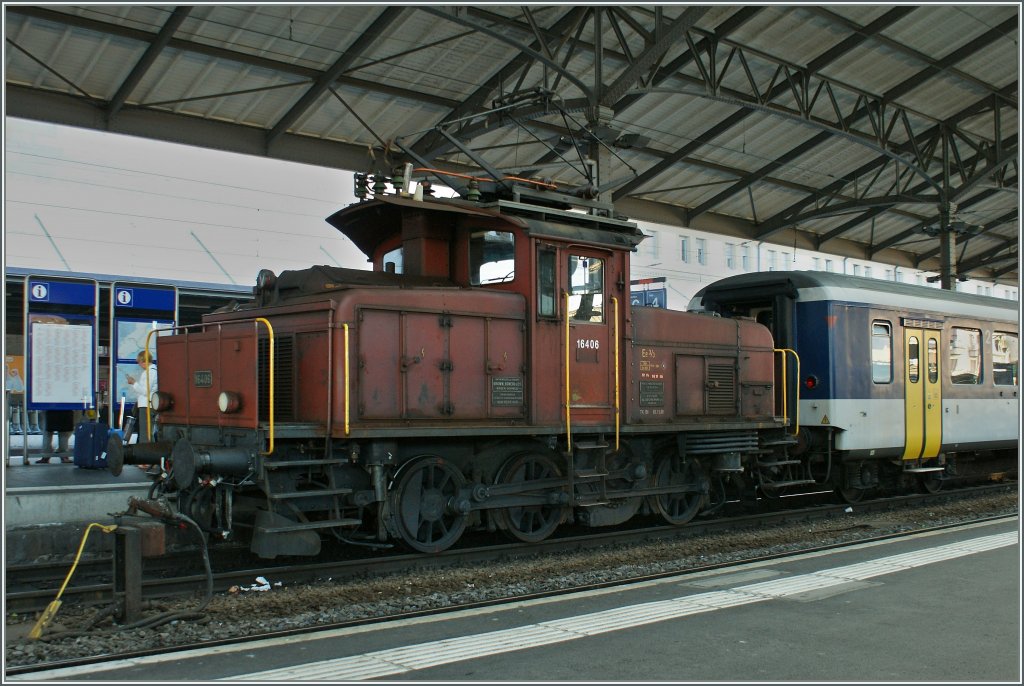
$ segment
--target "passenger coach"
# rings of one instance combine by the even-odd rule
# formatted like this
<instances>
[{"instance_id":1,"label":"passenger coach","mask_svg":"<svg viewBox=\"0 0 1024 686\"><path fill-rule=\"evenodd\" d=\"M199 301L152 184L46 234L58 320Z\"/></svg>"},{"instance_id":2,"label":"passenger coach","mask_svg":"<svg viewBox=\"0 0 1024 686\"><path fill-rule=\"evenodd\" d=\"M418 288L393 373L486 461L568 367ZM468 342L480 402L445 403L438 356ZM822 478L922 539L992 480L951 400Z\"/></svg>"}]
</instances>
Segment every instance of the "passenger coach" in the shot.
<instances>
[{"instance_id":1,"label":"passenger coach","mask_svg":"<svg viewBox=\"0 0 1024 686\"><path fill-rule=\"evenodd\" d=\"M868 490L905 475L915 474L926 488L937 488L943 477L957 475L957 462L995 451L1013 451L1018 440L1019 339L1017 302L873 279L816 272L769 272L739 275L716 282L698 293L691 307L730 317L751 317L771 328L777 347L795 350L799 358L799 372L794 364L787 373L800 376L799 423L800 450L816 453L821 470L832 468L832 478L846 499L857 500Z\"/></svg>"}]
</instances>

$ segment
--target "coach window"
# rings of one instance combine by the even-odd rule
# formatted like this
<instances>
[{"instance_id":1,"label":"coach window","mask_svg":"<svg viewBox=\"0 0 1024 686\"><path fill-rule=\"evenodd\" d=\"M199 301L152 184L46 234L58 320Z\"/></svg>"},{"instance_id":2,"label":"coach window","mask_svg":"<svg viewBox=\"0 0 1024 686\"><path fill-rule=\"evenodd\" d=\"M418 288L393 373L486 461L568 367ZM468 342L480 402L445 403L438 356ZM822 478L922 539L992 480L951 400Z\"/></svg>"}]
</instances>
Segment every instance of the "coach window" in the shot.
<instances>
[{"instance_id":1,"label":"coach window","mask_svg":"<svg viewBox=\"0 0 1024 686\"><path fill-rule=\"evenodd\" d=\"M932 338L927 341L928 383L937 383L938 379L938 343L936 339Z\"/></svg>"},{"instance_id":2,"label":"coach window","mask_svg":"<svg viewBox=\"0 0 1024 686\"><path fill-rule=\"evenodd\" d=\"M993 384L998 385L1017 385L1019 374L1019 357L1018 338L1016 334L998 331L993 333L992 342L992 352Z\"/></svg>"},{"instance_id":3,"label":"coach window","mask_svg":"<svg viewBox=\"0 0 1024 686\"><path fill-rule=\"evenodd\" d=\"M981 331L977 329L954 327L951 330L949 349L950 369L950 376L952 383L963 385L975 385L981 383L982 358L981 353Z\"/></svg>"},{"instance_id":4,"label":"coach window","mask_svg":"<svg viewBox=\"0 0 1024 686\"><path fill-rule=\"evenodd\" d=\"M910 383L917 383L919 379L920 351L919 338L915 336L911 336L908 340L908 374Z\"/></svg>"},{"instance_id":5,"label":"coach window","mask_svg":"<svg viewBox=\"0 0 1024 686\"><path fill-rule=\"evenodd\" d=\"M569 308L568 317L573 320L599 323L604 321L603 302L603 260L599 258L571 255L569 259L568 270L570 287Z\"/></svg>"},{"instance_id":6,"label":"coach window","mask_svg":"<svg viewBox=\"0 0 1024 686\"><path fill-rule=\"evenodd\" d=\"M514 236L511 232L499 231L477 231L470 235L470 280L472 285L482 285L512 281L515 276L514 249Z\"/></svg>"},{"instance_id":7,"label":"coach window","mask_svg":"<svg viewBox=\"0 0 1024 686\"><path fill-rule=\"evenodd\" d=\"M890 322L877 321L872 324L871 358L872 380L876 383L892 383L892 331Z\"/></svg>"},{"instance_id":8,"label":"coach window","mask_svg":"<svg viewBox=\"0 0 1024 686\"><path fill-rule=\"evenodd\" d=\"M538 316L543 317L553 317L557 316L556 301L557 292L556 283L556 250L546 247L539 247L537 254L537 298Z\"/></svg>"}]
</instances>

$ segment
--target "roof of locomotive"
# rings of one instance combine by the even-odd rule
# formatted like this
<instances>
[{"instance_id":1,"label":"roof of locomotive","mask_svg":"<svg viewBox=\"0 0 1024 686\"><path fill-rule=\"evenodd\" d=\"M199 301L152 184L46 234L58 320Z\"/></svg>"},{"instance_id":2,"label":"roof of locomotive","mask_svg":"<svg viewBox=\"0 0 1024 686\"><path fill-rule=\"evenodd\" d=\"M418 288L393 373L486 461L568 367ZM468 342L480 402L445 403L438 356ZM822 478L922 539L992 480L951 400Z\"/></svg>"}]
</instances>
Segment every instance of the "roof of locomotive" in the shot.
<instances>
[{"instance_id":1,"label":"roof of locomotive","mask_svg":"<svg viewBox=\"0 0 1024 686\"><path fill-rule=\"evenodd\" d=\"M693 298L704 307L709 303L727 303L750 301L752 293L768 298L774 295L786 295L803 302L828 300L891 307L907 311L934 312L1001 321L1017 321L1019 305L1016 301L863 277L813 271L771 271L736 275L719 280L700 290Z\"/></svg>"},{"instance_id":2,"label":"roof of locomotive","mask_svg":"<svg viewBox=\"0 0 1024 686\"><path fill-rule=\"evenodd\" d=\"M373 199L352 204L329 216L326 221L344 234L371 259L380 244L400 232L403 213L430 211L500 219L523 229L531 235L563 239L631 250L646 237L636 224L627 220L575 212L563 208L503 200L482 204L458 198L427 198L416 200L396 195L381 195Z\"/></svg>"}]
</instances>

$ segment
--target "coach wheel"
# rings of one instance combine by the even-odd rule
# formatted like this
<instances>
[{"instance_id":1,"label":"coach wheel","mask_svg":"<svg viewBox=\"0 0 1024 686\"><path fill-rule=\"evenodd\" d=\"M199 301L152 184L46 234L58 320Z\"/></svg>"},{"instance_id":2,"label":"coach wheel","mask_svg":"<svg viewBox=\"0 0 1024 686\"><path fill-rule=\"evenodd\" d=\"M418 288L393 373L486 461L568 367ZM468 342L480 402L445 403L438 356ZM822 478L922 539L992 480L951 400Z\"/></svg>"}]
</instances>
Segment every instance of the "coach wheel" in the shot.
<instances>
[{"instance_id":1,"label":"coach wheel","mask_svg":"<svg viewBox=\"0 0 1024 686\"><path fill-rule=\"evenodd\" d=\"M931 494L939 492L943 485L943 480L940 476L941 472L920 473L918 480L919 485L923 492Z\"/></svg>"},{"instance_id":2,"label":"coach wheel","mask_svg":"<svg viewBox=\"0 0 1024 686\"><path fill-rule=\"evenodd\" d=\"M702 471L696 459L681 460L677 457L670 457L662 460L657 469L654 484L656 488L675 487L677 491L651 496L652 505L669 524L678 526L688 523L696 515L704 501L705 493Z\"/></svg>"},{"instance_id":3,"label":"coach wheel","mask_svg":"<svg viewBox=\"0 0 1024 686\"><path fill-rule=\"evenodd\" d=\"M495 516L499 526L515 539L530 543L542 541L552 534L565 517L566 510L564 506L544 503L533 505L522 505L504 508L496 511ZM496 484L523 486L525 482L562 478L557 466L552 459L540 453L527 452L512 457L503 465L496 478Z\"/></svg>"},{"instance_id":4,"label":"coach wheel","mask_svg":"<svg viewBox=\"0 0 1024 686\"><path fill-rule=\"evenodd\" d=\"M849 504L855 504L862 501L868 489L849 487L841 487L836 489L836 491L843 501Z\"/></svg>"},{"instance_id":5,"label":"coach wheel","mask_svg":"<svg viewBox=\"0 0 1024 686\"><path fill-rule=\"evenodd\" d=\"M465 481L460 471L439 457L426 457L404 468L390 495L390 508L394 531L411 548L419 552L434 553L447 549L459 539L466 526L467 514L455 511L454 504Z\"/></svg>"}]
</instances>

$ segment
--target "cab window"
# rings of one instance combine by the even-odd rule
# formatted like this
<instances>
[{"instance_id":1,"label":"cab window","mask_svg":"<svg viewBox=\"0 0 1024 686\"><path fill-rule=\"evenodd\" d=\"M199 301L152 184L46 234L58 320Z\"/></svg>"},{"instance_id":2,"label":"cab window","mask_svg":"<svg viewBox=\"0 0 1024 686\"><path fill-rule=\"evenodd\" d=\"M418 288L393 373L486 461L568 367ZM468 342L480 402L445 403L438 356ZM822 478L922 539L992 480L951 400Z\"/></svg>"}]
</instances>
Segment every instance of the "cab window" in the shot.
<instances>
[{"instance_id":1,"label":"cab window","mask_svg":"<svg viewBox=\"0 0 1024 686\"><path fill-rule=\"evenodd\" d=\"M599 323L604 321L603 301L604 261L599 258L583 256L570 255L568 264L569 284L569 300L568 317L573 320Z\"/></svg>"},{"instance_id":2,"label":"cab window","mask_svg":"<svg viewBox=\"0 0 1024 686\"><path fill-rule=\"evenodd\" d=\"M512 281L515 277L514 249L515 245L514 236L511 232L499 231L477 231L470 234L470 281L472 285L484 285Z\"/></svg>"},{"instance_id":3,"label":"cab window","mask_svg":"<svg viewBox=\"0 0 1024 686\"><path fill-rule=\"evenodd\" d=\"M557 294L556 281L556 251L550 248L539 248L537 255L537 298L538 316L543 317L553 317L557 316L556 301Z\"/></svg>"},{"instance_id":4,"label":"cab window","mask_svg":"<svg viewBox=\"0 0 1024 686\"><path fill-rule=\"evenodd\" d=\"M384 254L382 260L383 272L399 274L403 273L403 249L399 247Z\"/></svg>"}]
</instances>

